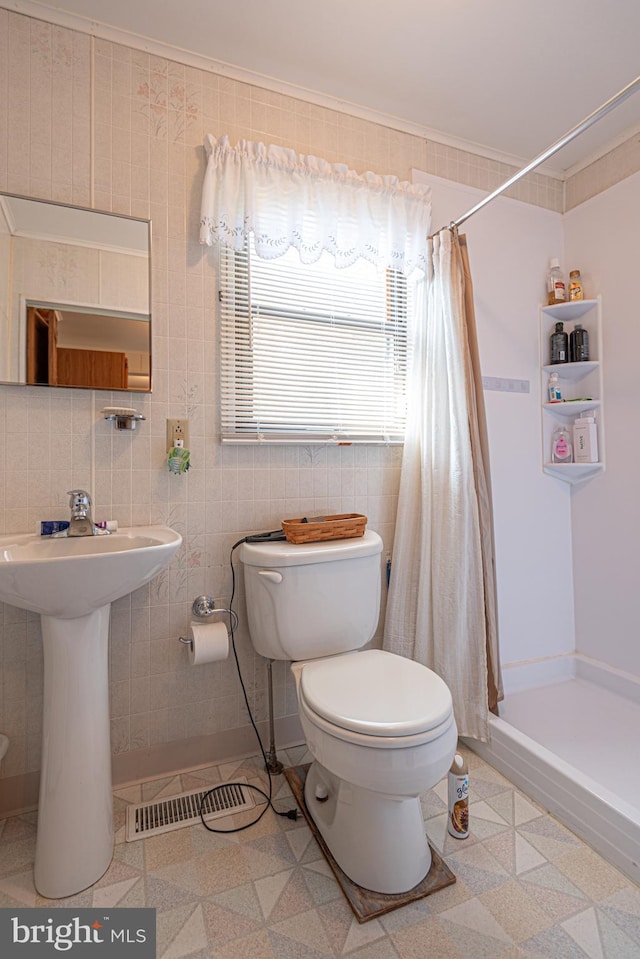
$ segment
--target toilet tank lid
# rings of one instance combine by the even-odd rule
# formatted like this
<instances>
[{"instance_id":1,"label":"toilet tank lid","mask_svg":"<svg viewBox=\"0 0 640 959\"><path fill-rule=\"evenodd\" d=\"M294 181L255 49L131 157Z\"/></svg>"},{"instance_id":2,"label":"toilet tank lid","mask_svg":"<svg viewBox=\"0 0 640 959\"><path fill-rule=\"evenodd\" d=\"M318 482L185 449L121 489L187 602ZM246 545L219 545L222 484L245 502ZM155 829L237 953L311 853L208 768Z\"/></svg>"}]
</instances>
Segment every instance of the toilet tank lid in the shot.
<instances>
[{"instance_id":1,"label":"toilet tank lid","mask_svg":"<svg viewBox=\"0 0 640 959\"><path fill-rule=\"evenodd\" d=\"M371 649L303 663L301 674L301 694L308 707L329 722L342 728L374 736L409 736L430 730L446 721L452 712L452 696L446 684L435 672L412 660L383 650Z\"/></svg>"},{"instance_id":2,"label":"toilet tank lid","mask_svg":"<svg viewBox=\"0 0 640 959\"><path fill-rule=\"evenodd\" d=\"M374 530L366 530L362 537L301 544L294 544L287 542L242 543L240 550L240 560L247 565L273 568L313 564L374 555L382 552L382 539Z\"/></svg>"}]
</instances>

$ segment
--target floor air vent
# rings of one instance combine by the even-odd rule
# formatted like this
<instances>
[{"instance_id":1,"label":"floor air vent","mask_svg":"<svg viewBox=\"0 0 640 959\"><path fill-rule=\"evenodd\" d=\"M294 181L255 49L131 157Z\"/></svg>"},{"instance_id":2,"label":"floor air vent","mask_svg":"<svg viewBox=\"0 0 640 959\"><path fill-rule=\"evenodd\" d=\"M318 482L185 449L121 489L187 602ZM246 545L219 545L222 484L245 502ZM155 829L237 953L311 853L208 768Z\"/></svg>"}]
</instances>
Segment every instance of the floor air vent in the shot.
<instances>
[{"instance_id":1,"label":"floor air vent","mask_svg":"<svg viewBox=\"0 0 640 959\"><path fill-rule=\"evenodd\" d=\"M162 800L132 805L127 808L126 830L125 841L131 841L174 830L200 821L200 807L204 796L206 796L203 807L204 820L208 821L232 815L253 808L255 804L252 793L246 786L246 779L240 779L237 783L221 785L208 795L210 787L204 789L188 791Z\"/></svg>"}]
</instances>

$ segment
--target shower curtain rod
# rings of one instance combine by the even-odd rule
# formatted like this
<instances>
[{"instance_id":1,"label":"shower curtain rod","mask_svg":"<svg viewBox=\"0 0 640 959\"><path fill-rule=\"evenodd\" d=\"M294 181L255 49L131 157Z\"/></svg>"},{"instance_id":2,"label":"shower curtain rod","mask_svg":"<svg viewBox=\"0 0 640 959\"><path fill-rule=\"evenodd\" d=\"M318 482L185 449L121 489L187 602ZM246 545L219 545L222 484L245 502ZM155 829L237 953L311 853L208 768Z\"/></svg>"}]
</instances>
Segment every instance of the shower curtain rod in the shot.
<instances>
[{"instance_id":1,"label":"shower curtain rod","mask_svg":"<svg viewBox=\"0 0 640 959\"><path fill-rule=\"evenodd\" d=\"M450 222L448 226L440 229L452 229L459 226L490 202L508 189L518 181L555 154L566 145L616 107L640 88L640 75L607 101L545 150L498 188L484 198L460 217ZM432 234L429 239L433 238L436 234Z\"/></svg>"}]
</instances>

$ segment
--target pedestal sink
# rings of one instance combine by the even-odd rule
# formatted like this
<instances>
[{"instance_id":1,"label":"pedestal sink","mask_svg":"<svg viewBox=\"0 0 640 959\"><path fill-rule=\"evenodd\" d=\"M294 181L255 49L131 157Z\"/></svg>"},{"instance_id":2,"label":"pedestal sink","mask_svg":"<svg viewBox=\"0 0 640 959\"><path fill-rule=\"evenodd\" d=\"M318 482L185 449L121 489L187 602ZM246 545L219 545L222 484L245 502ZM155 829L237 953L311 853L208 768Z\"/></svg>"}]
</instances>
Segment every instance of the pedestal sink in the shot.
<instances>
[{"instance_id":1,"label":"pedestal sink","mask_svg":"<svg viewBox=\"0 0 640 959\"><path fill-rule=\"evenodd\" d=\"M0 601L41 614L44 659L43 741L34 881L37 891L46 898L69 897L95 883L108 868L113 852L113 837L108 665L108 639L110 603L145 584L165 568L182 543L181 535L166 526L126 528L110 535L57 538L32 535L0 536Z\"/></svg>"}]
</instances>

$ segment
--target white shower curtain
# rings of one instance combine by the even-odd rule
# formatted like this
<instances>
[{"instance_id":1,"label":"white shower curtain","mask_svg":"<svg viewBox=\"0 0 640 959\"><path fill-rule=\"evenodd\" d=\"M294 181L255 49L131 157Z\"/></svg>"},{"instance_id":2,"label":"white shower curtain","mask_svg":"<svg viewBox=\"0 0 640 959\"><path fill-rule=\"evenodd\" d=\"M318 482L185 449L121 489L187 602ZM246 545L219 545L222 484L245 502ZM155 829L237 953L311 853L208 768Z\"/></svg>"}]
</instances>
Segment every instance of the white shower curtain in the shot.
<instances>
[{"instance_id":1,"label":"white shower curtain","mask_svg":"<svg viewBox=\"0 0 640 959\"><path fill-rule=\"evenodd\" d=\"M408 391L409 404L393 553L392 571L385 624L384 647L429 666L443 678L451 690L459 734L486 741L488 734L487 618L480 509L474 476L474 457L469 412L473 402L464 307L465 282L457 235L447 228L432 239L430 274L420 283L423 302L413 334L413 354Z\"/></svg>"}]
</instances>

